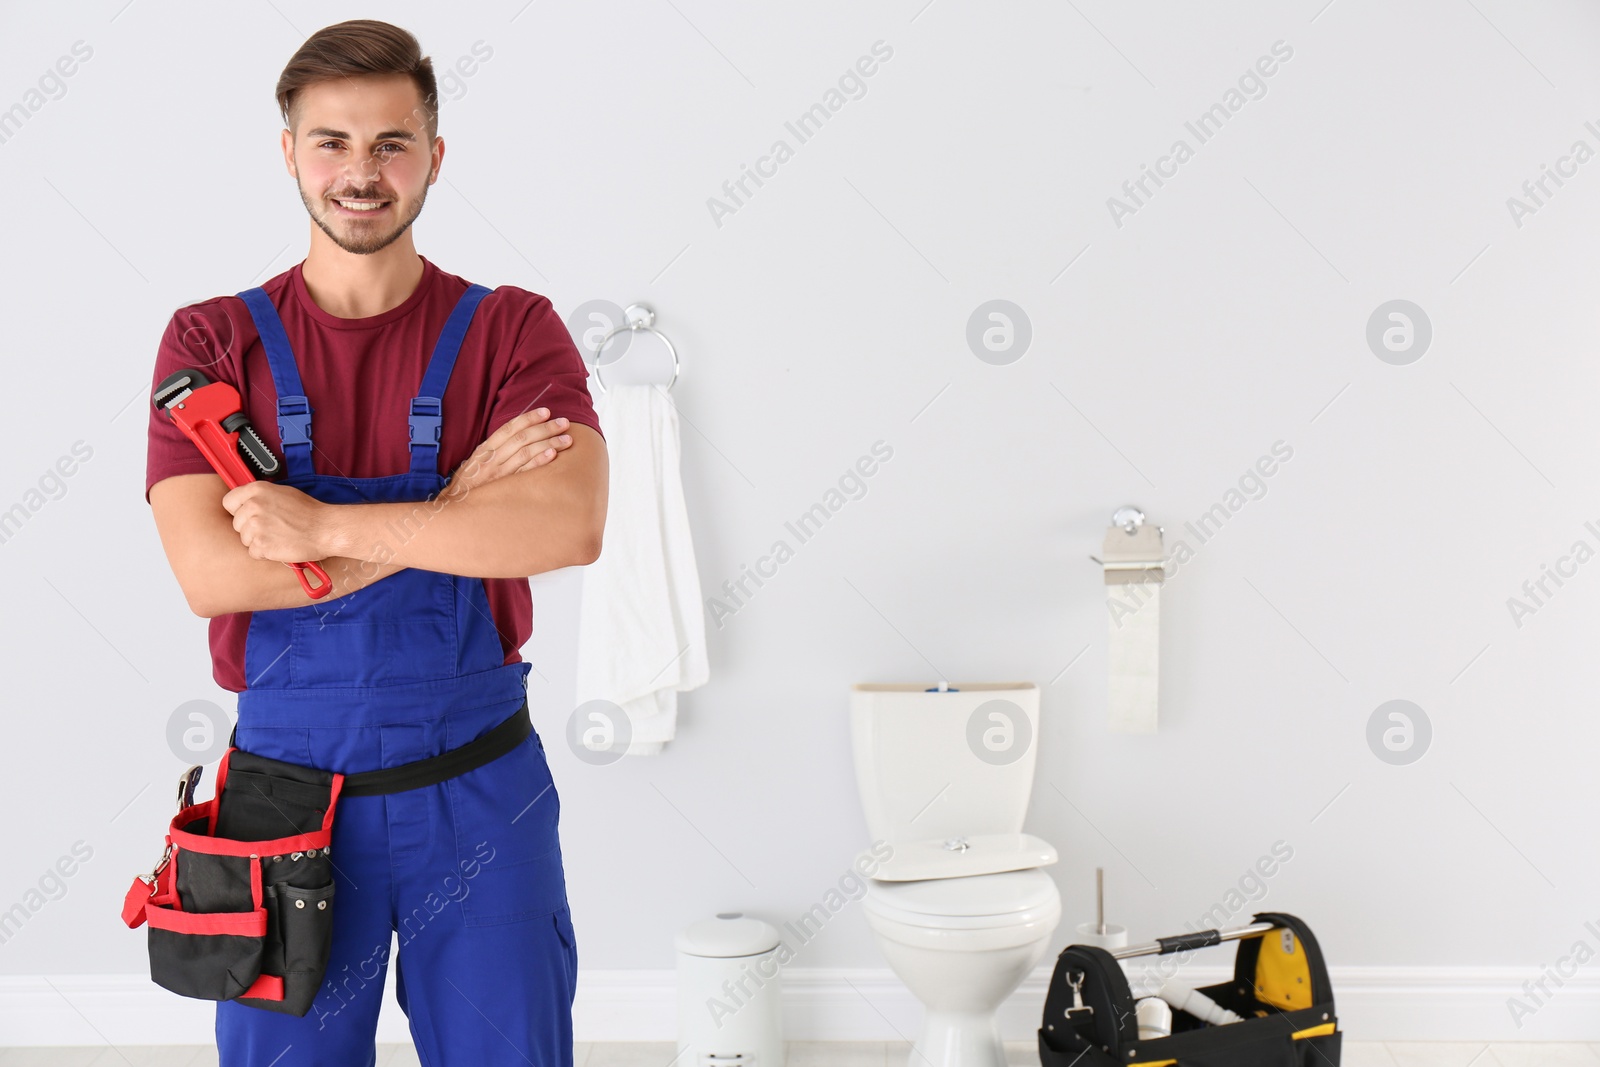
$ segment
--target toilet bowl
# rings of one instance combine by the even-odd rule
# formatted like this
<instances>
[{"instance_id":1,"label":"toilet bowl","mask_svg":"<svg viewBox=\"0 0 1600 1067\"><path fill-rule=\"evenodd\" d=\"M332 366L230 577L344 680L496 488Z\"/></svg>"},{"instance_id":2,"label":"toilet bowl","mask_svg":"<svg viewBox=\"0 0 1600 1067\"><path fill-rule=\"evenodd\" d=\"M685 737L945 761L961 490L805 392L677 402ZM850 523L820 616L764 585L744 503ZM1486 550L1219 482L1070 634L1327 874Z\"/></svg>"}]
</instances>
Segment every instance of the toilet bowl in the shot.
<instances>
[{"instance_id":1,"label":"toilet bowl","mask_svg":"<svg viewBox=\"0 0 1600 1067\"><path fill-rule=\"evenodd\" d=\"M880 846L861 858L874 857L863 909L880 954L926 1009L923 1025L908 1058L909 1067L1007 1067L994 1012L1042 959L1062 914L1059 890L1044 868L1059 859L1052 845L1020 831L1034 775L1038 690L1030 683L962 683L937 690L921 685L856 685L852 694L852 737L858 781L870 833L892 848L886 859ZM979 739L997 734L1025 739L1015 753L977 747Z\"/></svg>"},{"instance_id":2,"label":"toilet bowl","mask_svg":"<svg viewBox=\"0 0 1600 1067\"><path fill-rule=\"evenodd\" d=\"M917 1067L1005 1067L1006 1059L994 1012L1041 960L1062 914L1057 885L1044 871L1029 870L907 882L872 881L862 904L876 943L888 964L925 1007L925 1019L909 1061Z\"/></svg>"}]
</instances>

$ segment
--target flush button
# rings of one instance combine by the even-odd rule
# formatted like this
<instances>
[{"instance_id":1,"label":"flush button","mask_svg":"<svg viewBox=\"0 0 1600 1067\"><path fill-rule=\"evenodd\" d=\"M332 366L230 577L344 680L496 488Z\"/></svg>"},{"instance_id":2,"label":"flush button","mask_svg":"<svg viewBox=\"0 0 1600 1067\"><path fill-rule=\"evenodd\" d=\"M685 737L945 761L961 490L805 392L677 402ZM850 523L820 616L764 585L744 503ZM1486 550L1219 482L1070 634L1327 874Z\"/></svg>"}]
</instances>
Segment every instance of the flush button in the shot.
<instances>
[{"instance_id":1,"label":"flush button","mask_svg":"<svg viewBox=\"0 0 1600 1067\"><path fill-rule=\"evenodd\" d=\"M954 837L946 841L943 846L944 850L952 851L963 852L969 849L970 847L965 837Z\"/></svg>"}]
</instances>

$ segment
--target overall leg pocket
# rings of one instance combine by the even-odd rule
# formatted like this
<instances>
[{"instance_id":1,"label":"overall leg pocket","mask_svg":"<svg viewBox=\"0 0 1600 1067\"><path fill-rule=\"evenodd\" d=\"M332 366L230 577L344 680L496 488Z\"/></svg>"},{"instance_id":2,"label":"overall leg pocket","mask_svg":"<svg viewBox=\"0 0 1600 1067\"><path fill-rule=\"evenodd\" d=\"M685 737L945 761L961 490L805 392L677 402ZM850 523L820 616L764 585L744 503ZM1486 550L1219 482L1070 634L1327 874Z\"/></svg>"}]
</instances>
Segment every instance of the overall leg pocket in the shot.
<instances>
[{"instance_id":1,"label":"overall leg pocket","mask_svg":"<svg viewBox=\"0 0 1600 1067\"><path fill-rule=\"evenodd\" d=\"M465 926L483 926L547 916L566 904L566 891L558 831L560 801L537 737L531 734L513 751L481 767L446 781L452 807L458 863L464 883L460 902Z\"/></svg>"},{"instance_id":2,"label":"overall leg pocket","mask_svg":"<svg viewBox=\"0 0 1600 1067\"><path fill-rule=\"evenodd\" d=\"M578 966L576 940L570 916L570 907L564 905L552 914L557 935L561 942L565 956L569 989L569 1003L575 1000Z\"/></svg>"}]
</instances>

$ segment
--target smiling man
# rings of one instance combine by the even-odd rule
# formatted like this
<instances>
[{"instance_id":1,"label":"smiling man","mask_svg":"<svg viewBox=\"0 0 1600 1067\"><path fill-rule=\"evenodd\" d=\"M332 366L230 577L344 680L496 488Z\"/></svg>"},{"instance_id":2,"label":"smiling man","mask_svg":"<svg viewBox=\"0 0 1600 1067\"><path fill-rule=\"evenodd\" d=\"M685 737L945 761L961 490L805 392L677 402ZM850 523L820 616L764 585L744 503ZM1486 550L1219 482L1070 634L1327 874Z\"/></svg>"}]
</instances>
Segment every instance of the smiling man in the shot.
<instances>
[{"instance_id":1,"label":"smiling man","mask_svg":"<svg viewBox=\"0 0 1600 1067\"><path fill-rule=\"evenodd\" d=\"M216 1034L223 1066L370 1065L392 938L399 933L395 991L425 1064L571 1065L576 952L557 831L559 801L539 738L529 721L522 645L531 633L530 575L594 561L605 524L608 466L580 355L547 298L510 285L490 290L443 271L415 251L412 229L443 162L433 67L410 33L379 21L354 20L319 30L290 60L277 85L285 165L312 220L305 260L255 288L179 309L159 346L153 382L188 367L236 386L253 427L284 462L286 477L230 489L165 413L151 413L146 491L166 554L190 609L209 620L214 680L239 695L234 747L253 758L348 775L335 811L331 948L324 949L300 915L273 912L265 955L288 971L314 970L326 951L325 979L308 1011L297 1013L261 981L217 1007ZM287 562L321 561L334 586L324 598L310 601ZM263 882L293 879L292 871L263 870Z\"/></svg>"}]
</instances>

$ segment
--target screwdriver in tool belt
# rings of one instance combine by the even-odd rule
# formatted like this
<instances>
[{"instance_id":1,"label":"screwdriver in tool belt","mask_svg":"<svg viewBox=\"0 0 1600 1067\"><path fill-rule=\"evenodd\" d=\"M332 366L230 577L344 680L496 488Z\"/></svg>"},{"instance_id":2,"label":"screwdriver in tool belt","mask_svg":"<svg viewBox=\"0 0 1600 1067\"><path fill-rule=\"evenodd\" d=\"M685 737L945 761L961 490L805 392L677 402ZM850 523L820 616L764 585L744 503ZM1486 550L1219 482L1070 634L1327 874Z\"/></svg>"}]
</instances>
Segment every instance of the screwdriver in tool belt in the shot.
<instances>
[{"instance_id":1,"label":"screwdriver in tool belt","mask_svg":"<svg viewBox=\"0 0 1600 1067\"><path fill-rule=\"evenodd\" d=\"M231 490L259 479L273 480L285 473L281 462L251 426L236 389L224 381L213 382L198 369L183 369L170 375L157 385L151 398L156 410L165 412L200 451ZM306 594L315 600L330 592L333 584L319 562L289 562ZM307 579L308 571L321 583L314 587Z\"/></svg>"}]
</instances>

